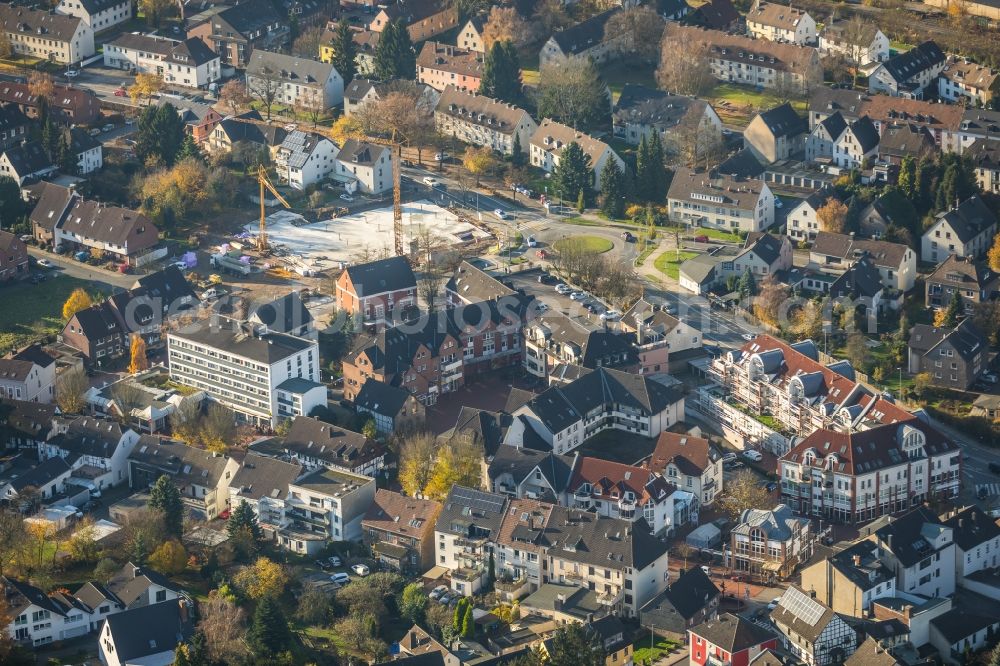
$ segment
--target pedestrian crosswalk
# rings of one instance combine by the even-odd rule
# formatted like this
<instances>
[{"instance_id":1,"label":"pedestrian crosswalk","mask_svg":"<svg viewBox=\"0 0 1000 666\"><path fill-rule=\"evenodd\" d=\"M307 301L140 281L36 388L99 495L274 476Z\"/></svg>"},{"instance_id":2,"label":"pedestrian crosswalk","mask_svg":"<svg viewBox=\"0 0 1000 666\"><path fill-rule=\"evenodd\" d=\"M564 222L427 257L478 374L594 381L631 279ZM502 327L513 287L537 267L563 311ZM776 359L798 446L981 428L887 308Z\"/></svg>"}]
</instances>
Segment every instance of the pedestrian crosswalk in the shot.
<instances>
[{"instance_id":1,"label":"pedestrian crosswalk","mask_svg":"<svg viewBox=\"0 0 1000 666\"><path fill-rule=\"evenodd\" d=\"M1000 483L988 483L986 484L977 484L976 491L978 497L987 497L1000 496Z\"/></svg>"}]
</instances>

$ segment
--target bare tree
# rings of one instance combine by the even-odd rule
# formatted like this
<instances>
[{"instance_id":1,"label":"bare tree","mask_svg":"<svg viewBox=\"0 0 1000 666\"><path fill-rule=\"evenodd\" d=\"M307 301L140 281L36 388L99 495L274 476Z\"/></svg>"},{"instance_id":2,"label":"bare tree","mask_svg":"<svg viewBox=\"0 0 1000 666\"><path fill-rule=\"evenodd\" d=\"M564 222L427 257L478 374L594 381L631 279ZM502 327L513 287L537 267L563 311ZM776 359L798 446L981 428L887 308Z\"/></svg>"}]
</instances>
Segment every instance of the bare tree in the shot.
<instances>
[{"instance_id":1,"label":"bare tree","mask_svg":"<svg viewBox=\"0 0 1000 666\"><path fill-rule=\"evenodd\" d=\"M732 520L737 520L744 510L749 508L766 509L773 507L775 503L773 497L760 484L755 474L747 469L736 474L732 481L728 482L720 502L721 508Z\"/></svg>"},{"instance_id":2,"label":"bare tree","mask_svg":"<svg viewBox=\"0 0 1000 666\"><path fill-rule=\"evenodd\" d=\"M295 108L297 114L308 118L314 127L318 124L318 121L330 110L325 106L322 91L315 88L304 88L298 97Z\"/></svg>"},{"instance_id":3,"label":"bare tree","mask_svg":"<svg viewBox=\"0 0 1000 666\"><path fill-rule=\"evenodd\" d=\"M89 387L89 382L85 371L81 368L65 371L57 377L55 384L56 402L62 412L70 414L76 414L81 412L85 406L85 394Z\"/></svg>"},{"instance_id":4,"label":"bare tree","mask_svg":"<svg viewBox=\"0 0 1000 666\"><path fill-rule=\"evenodd\" d=\"M548 38L552 33L569 25L571 20L565 9L564 3L560 0L540 0L536 5L534 13L532 17L532 24L538 27L540 34L537 36L542 39Z\"/></svg>"},{"instance_id":5,"label":"bare tree","mask_svg":"<svg viewBox=\"0 0 1000 666\"><path fill-rule=\"evenodd\" d=\"M604 41L621 40L621 50L626 54L635 56L645 61L654 62L659 53L665 22L651 6L639 5L622 10L609 19L605 27Z\"/></svg>"},{"instance_id":6,"label":"bare tree","mask_svg":"<svg viewBox=\"0 0 1000 666\"><path fill-rule=\"evenodd\" d=\"M12 565L16 562L19 545L25 538L25 528L24 517L15 510L3 507L0 511L0 576L10 575Z\"/></svg>"},{"instance_id":7,"label":"bare tree","mask_svg":"<svg viewBox=\"0 0 1000 666\"><path fill-rule=\"evenodd\" d=\"M266 120L271 120L272 107L276 102L283 84L280 73L266 65L253 75L247 74L247 91L251 97L257 100L264 106L266 113Z\"/></svg>"},{"instance_id":8,"label":"bare tree","mask_svg":"<svg viewBox=\"0 0 1000 666\"><path fill-rule=\"evenodd\" d=\"M516 46L521 46L529 41L532 31L530 25L522 19L515 7L507 7L493 6L484 26L482 36L487 53L494 42L512 41Z\"/></svg>"},{"instance_id":9,"label":"bare tree","mask_svg":"<svg viewBox=\"0 0 1000 666\"><path fill-rule=\"evenodd\" d=\"M121 423L128 427L132 427L134 421L133 410L142 406L144 392L131 381L120 381L112 387L111 395L120 412Z\"/></svg>"},{"instance_id":10,"label":"bare tree","mask_svg":"<svg viewBox=\"0 0 1000 666\"><path fill-rule=\"evenodd\" d=\"M656 78L659 86L665 90L681 94L698 96L705 93L714 83L709 56L709 48L706 43L687 40L687 33L679 33L683 39L672 32L668 26L664 33L661 45L660 62L656 72Z\"/></svg>"},{"instance_id":11,"label":"bare tree","mask_svg":"<svg viewBox=\"0 0 1000 666\"><path fill-rule=\"evenodd\" d=\"M412 82L399 82L394 84L384 97L375 102L367 104L357 113L364 134L385 137L397 142L402 146L416 147L418 151L418 162L422 160L422 147L427 144L428 138L434 134L433 108L424 96L423 91Z\"/></svg>"},{"instance_id":12,"label":"bare tree","mask_svg":"<svg viewBox=\"0 0 1000 666\"><path fill-rule=\"evenodd\" d=\"M319 56L319 48L322 41L324 30L322 26L317 25L304 28L293 42L291 48L291 53L296 56L314 59Z\"/></svg>"},{"instance_id":13,"label":"bare tree","mask_svg":"<svg viewBox=\"0 0 1000 666\"><path fill-rule=\"evenodd\" d=\"M232 79L222 86L219 93L219 99L230 107L233 113L239 113L248 106L252 100L247 90L247 86L242 82L236 79Z\"/></svg>"},{"instance_id":14,"label":"bare tree","mask_svg":"<svg viewBox=\"0 0 1000 666\"><path fill-rule=\"evenodd\" d=\"M245 613L233 601L218 594L218 591L213 591L207 600L198 605L201 619L198 624L198 630L204 635L206 650L210 659L217 663L240 663L249 653L244 639L245 627Z\"/></svg>"},{"instance_id":15,"label":"bare tree","mask_svg":"<svg viewBox=\"0 0 1000 666\"><path fill-rule=\"evenodd\" d=\"M707 168L718 163L724 152L724 144L721 129L705 118L703 113L698 112L703 108L702 103L696 102L695 108L676 125L670 131L665 141L665 147L668 155L689 166L694 167L703 165Z\"/></svg>"}]
</instances>

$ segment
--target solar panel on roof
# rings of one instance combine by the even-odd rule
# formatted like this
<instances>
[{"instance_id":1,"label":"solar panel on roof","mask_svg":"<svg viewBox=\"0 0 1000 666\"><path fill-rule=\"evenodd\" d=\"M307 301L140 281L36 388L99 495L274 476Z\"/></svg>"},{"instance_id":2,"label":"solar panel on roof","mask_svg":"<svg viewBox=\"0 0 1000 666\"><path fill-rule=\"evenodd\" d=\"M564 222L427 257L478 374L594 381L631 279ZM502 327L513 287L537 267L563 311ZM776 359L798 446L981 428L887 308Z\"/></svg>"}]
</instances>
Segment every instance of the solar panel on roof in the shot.
<instances>
[{"instance_id":1,"label":"solar panel on roof","mask_svg":"<svg viewBox=\"0 0 1000 666\"><path fill-rule=\"evenodd\" d=\"M787 611L811 626L815 625L820 619L825 612L825 608L815 600L807 596L795 588L791 588L782 596L780 605Z\"/></svg>"}]
</instances>

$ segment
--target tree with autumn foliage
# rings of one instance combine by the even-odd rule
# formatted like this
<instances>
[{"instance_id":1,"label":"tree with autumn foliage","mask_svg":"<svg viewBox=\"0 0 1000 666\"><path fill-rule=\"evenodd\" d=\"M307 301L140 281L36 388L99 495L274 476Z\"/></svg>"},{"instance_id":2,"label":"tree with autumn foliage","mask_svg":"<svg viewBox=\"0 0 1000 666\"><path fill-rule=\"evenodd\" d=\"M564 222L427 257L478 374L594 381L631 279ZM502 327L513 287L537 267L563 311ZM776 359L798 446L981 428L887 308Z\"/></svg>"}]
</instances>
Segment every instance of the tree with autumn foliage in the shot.
<instances>
[{"instance_id":1,"label":"tree with autumn foliage","mask_svg":"<svg viewBox=\"0 0 1000 666\"><path fill-rule=\"evenodd\" d=\"M149 563L153 568L162 573L170 575L176 575L181 573L187 568L188 555L183 545L175 539L170 539L161 544L149 557Z\"/></svg>"},{"instance_id":2,"label":"tree with autumn foliage","mask_svg":"<svg viewBox=\"0 0 1000 666\"><path fill-rule=\"evenodd\" d=\"M149 100L163 89L164 85L164 80L161 75L153 73L138 73L135 78L133 85L128 88L128 94L134 104L140 98L146 98L148 104Z\"/></svg>"},{"instance_id":3,"label":"tree with autumn foliage","mask_svg":"<svg viewBox=\"0 0 1000 666\"><path fill-rule=\"evenodd\" d=\"M760 483L756 475L747 469L737 473L734 478L726 483L723 495L721 498L720 507L733 521L738 520L744 510L753 508L766 510L775 506L775 500Z\"/></svg>"},{"instance_id":4,"label":"tree with autumn foliage","mask_svg":"<svg viewBox=\"0 0 1000 666\"><path fill-rule=\"evenodd\" d=\"M133 333L131 337L130 346L130 363L128 368L129 374L136 374L145 370L149 367L146 344L142 336L137 333Z\"/></svg>"},{"instance_id":5,"label":"tree with autumn foliage","mask_svg":"<svg viewBox=\"0 0 1000 666\"><path fill-rule=\"evenodd\" d=\"M438 449L438 443L432 434L421 431L410 436L402 443L399 453L399 468L398 479L405 493L415 497L420 495L429 482L433 473Z\"/></svg>"},{"instance_id":6,"label":"tree with autumn foliage","mask_svg":"<svg viewBox=\"0 0 1000 666\"><path fill-rule=\"evenodd\" d=\"M475 488L481 487L481 471L480 464L483 457L482 448L476 442L459 440L448 444L439 450L432 474L424 490L425 497L437 500L443 500L449 493L454 484Z\"/></svg>"},{"instance_id":7,"label":"tree with autumn foliage","mask_svg":"<svg viewBox=\"0 0 1000 666\"><path fill-rule=\"evenodd\" d=\"M491 149L487 147L474 147L470 146L466 150L463 156L463 165L469 173L475 176L477 188L479 186L481 176L485 174L495 167L497 162Z\"/></svg>"},{"instance_id":8,"label":"tree with autumn foliage","mask_svg":"<svg viewBox=\"0 0 1000 666\"><path fill-rule=\"evenodd\" d=\"M761 321L774 327L780 327L779 317L781 306L789 297L789 288L769 274L761 284L760 293L754 298L753 311L755 316Z\"/></svg>"},{"instance_id":9,"label":"tree with autumn foliage","mask_svg":"<svg viewBox=\"0 0 1000 666\"><path fill-rule=\"evenodd\" d=\"M232 79L223 85L219 92L219 100L225 104L231 109L233 113L238 114L244 109L248 107L252 101L252 97L247 90L245 83L236 79Z\"/></svg>"},{"instance_id":10,"label":"tree with autumn foliage","mask_svg":"<svg viewBox=\"0 0 1000 666\"><path fill-rule=\"evenodd\" d=\"M847 224L848 208L844 203L832 197L830 197L821 207L816 210L816 216L823 230L832 233L844 233Z\"/></svg>"},{"instance_id":11,"label":"tree with autumn foliage","mask_svg":"<svg viewBox=\"0 0 1000 666\"><path fill-rule=\"evenodd\" d=\"M233 580L236 586L242 590L247 596L255 600L277 597L285 587L289 580L288 575L283 566L265 557L261 556L252 564L245 567L237 573Z\"/></svg>"},{"instance_id":12,"label":"tree with autumn foliage","mask_svg":"<svg viewBox=\"0 0 1000 666\"><path fill-rule=\"evenodd\" d=\"M961 293L957 289L952 292L952 296L946 308L939 310L935 313L934 326L943 327L951 328L957 325L959 319L962 315L964 311L964 305Z\"/></svg>"},{"instance_id":13,"label":"tree with autumn foliage","mask_svg":"<svg viewBox=\"0 0 1000 666\"><path fill-rule=\"evenodd\" d=\"M62 309L62 315L64 320L68 320L78 312L87 308L93 305L93 300L89 294L82 288L77 287L70 295L64 303Z\"/></svg>"},{"instance_id":14,"label":"tree with autumn foliage","mask_svg":"<svg viewBox=\"0 0 1000 666\"><path fill-rule=\"evenodd\" d=\"M993 244L988 253L988 264L992 270L1000 272L1000 232L994 238Z\"/></svg>"}]
</instances>

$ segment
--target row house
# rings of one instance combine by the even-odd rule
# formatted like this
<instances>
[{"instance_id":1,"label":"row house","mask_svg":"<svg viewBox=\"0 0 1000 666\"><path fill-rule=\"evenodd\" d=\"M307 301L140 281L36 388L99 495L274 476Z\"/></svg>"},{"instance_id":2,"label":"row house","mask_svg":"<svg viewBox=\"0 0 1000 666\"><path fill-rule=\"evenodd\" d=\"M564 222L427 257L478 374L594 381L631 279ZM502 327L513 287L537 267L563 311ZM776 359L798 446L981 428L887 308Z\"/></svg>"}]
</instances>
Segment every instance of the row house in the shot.
<instances>
[{"instance_id":1,"label":"row house","mask_svg":"<svg viewBox=\"0 0 1000 666\"><path fill-rule=\"evenodd\" d=\"M100 32L119 24L129 21L133 16L132 4L126 0L60 0L55 9L57 13L69 16L74 16L81 19L89 25L95 33Z\"/></svg>"},{"instance_id":2,"label":"row house","mask_svg":"<svg viewBox=\"0 0 1000 666\"><path fill-rule=\"evenodd\" d=\"M977 304L991 300L1000 288L998 281L1000 275L989 267L986 262L973 260L963 256L950 255L935 268L934 272L925 278L925 306L934 309L944 308L948 305L956 290L961 295L965 314L971 315Z\"/></svg>"},{"instance_id":3,"label":"row house","mask_svg":"<svg viewBox=\"0 0 1000 666\"><path fill-rule=\"evenodd\" d=\"M187 37L200 39L218 56L223 66L244 68L248 66L251 54L259 49L280 48L287 43L290 33L288 23L268 0L244 0L231 5L216 5L187 18Z\"/></svg>"},{"instance_id":4,"label":"row house","mask_svg":"<svg viewBox=\"0 0 1000 666\"><path fill-rule=\"evenodd\" d=\"M746 127L743 137L745 147L749 148L759 160L766 164L788 159L801 153L805 146L808 125L805 118L799 116L790 103L785 103L757 114Z\"/></svg>"},{"instance_id":5,"label":"row house","mask_svg":"<svg viewBox=\"0 0 1000 666\"><path fill-rule=\"evenodd\" d=\"M309 471L323 468L347 472L358 475L376 477L382 473L385 467L386 450L382 445L360 433L345 429L308 416L296 416L284 436L256 442L249 447L252 452L301 465Z\"/></svg>"},{"instance_id":6,"label":"row house","mask_svg":"<svg viewBox=\"0 0 1000 666\"><path fill-rule=\"evenodd\" d=\"M759 657L778 647L778 638L773 632L741 616L729 613L722 613L687 630L687 643L690 656L690 663L700 666L714 666L718 664L728 664L734 666L748 666L759 661Z\"/></svg>"},{"instance_id":7,"label":"row house","mask_svg":"<svg viewBox=\"0 0 1000 666\"><path fill-rule=\"evenodd\" d=\"M625 40L625 35L608 35L606 27L611 18L623 10L619 7L615 7L594 15L580 22L554 32L543 45L539 53L539 61L542 66L552 63L558 63L570 59L590 60L600 63L617 58L622 54Z\"/></svg>"},{"instance_id":8,"label":"row house","mask_svg":"<svg viewBox=\"0 0 1000 666\"><path fill-rule=\"evenodd\" d=\"M915 252L904 244L881 240L856 238L853 234L839 234L820 230L814 238L809 257L811 264L819 267L821 271L837 274L847 270L863 256L869 257L878 269L882 285L888 289L905 293L914 287L917 274L917 257Z\"/></svg>"},{"instance_id":9,"label":"row house","mask_svg":"<svg viewBox=\"0 0 1000 666\"><path fill-rule=\"evenodd\" d=\"M277 541L278 533L287 524L286 511L290 499L289 486L303 476L306 472L305 468L300 464L258 454L251 447L233 476L228 488L227 504L231 511L245 503L254 511L264 537L273 541Z\"/></svg>"},{"instance_id":10,"label":"row house","mask_svg":"<svg viewBox=\"0 0 1000 666\"><path fill-rule=\"evenodd\" d=\"M960 203L956 202L950 209L938 213L934 222L924 230L921 240L921 260L935 265L952 255L957 255L975 259L985 254L992 245L997 229L997 218L979 195L974 195Z\"/></svg>"},{"instance_id":11,"label":"row house","mask_svg":"<svg viewBox=\"0 0 1000 666\"><path fill-rule=\"evenodd\" d=\"M572 143L577 144L588 158L591 171L593 189L601 190L601 175L607 161L614 160L621 171L625 172L625 164L621 157L605 142L561 123L546 118L539 125L530 139L529 156L530 164L541 169L547 173L553 173L559 165L563 150Z\"/></svg>"},{"instance_id":12,"label":"row house","mask_svg":"<svg viewBox=\"0 0 1000 666\"><path fill-rule=\"evenodd\" d=\"M317 185L332 174L336 168L338 152L337 146L329 139L319 133L296 130L289 133L278 148L274 160L276 173L280 182L287 184L294 189L302 191L308 187Z\"/></svg>"},{"instance_id":13,"label":"row house","mask_svg":"<svg viewBox=\"0 0 1000 666\"><path fill-rule=\"evenodd\" d=\"M348 266L338 278L336 288L336 300L337 310L347 313L354 317L360 316L365 323L381 327L401 320L407 310L417 305L416 290L416 279L408 260L404 257L391 257L384 259Z\"/></svg>"},{"instance_id":14,"label":"row house","mask_svg":"<svg viewBox=\"0 0 1000 666\"><path fill-rule=\"evenodd\" d=\"M775 198L767 184L758 179L746 179L720 174L681 168L676 171L670 185L667 197L668 214L671 220L692 227L706 227L725 231L754 232L766 230L774 223Z\"/></svg>"},{"instance_id":15,"label":"row house","mask_svg":"<svg viewBox=\"0 0 1000 666\"><path fill-rule=\"evenodd\" d=\"M722 123L718 114L709 102L692 97L673 94L638 84L626 83L615 104L612 115L614 135L632 145L638 145L644 136L649 141L655 131L659 133L662 143L670 154L702 156L719 148L723 142Z\"/></svg>"},{"instance_id":16,"label":"row house","mask_svg":"<svg viewBox=\"0 0 1000 666\"><path fill-rule=\"evenodd\" d=\"M853 655L857 646L857 635L854 629L829 607L798 587L792 586L784 592L776 607L770 614L771 621L778 631L785 646L797 658L809 666L834 666L842 663Z\"/></svg>"},{"instance_id":17,"label":"row house","mask_svg":"<svg viewBox=\"0 0 1000 666\"><path fill-rule=\"evenodd\" d=\"M986 107L991 105L991 101L1000 87L1000 74L995 69L973 62L966 58L960 58L956 56L950 56L938 80L938 95L943 99L953 103L962 102L971 107Z\"/></svg>"},{"instance_id":18,"label":"row house","mask_svg":"<svg viewBox=\"0 0 1000 666\"><path fill-rule=\"evenodd\" d=\"M368 25L369 30L381 33L391 21L400 20L406 27L414 44L420 43L459 27L459 13L457 8L441 0L414 0L411 2L390 4L386 6L378 5L378 11Z\"/></svg>"},{"instance_id":19,"label":"row house","mask_svg":"<svg viewBox=\"0 0 1000 666\"><path fill-rule=\"evenodd\" d=\"M977 572L995 569L1000 561L1000 527L993 518L977 506L973 505L957 510L951 511L943 521L944 525L952 529L956 552L955 556L957 584L963 586L966 578Z\"/></svg>"},{"instance_id":20,"label":"row house","mask_svg":"<svg viewBox=\"0 0 1000 666\"><path fill-rule=\"evenodd\" d=\"M839 432L829 429L819 429L804 438L779 460L780 488L783 501L801 514L848 524L866 522L878 517L903 512L929 499L957 497L961 467L961 451L952 441L919 419L912 418L901 422L873 426L854 432Z\"/></svg>"},{"instance_id":21,"label":"row house","mask_svg":"<svg viewBox=\"0 0 1000 666\"><path fill-rule=\"evenodd\" d=\"M494 553L495 544L510 501L507 496L457 485L452 486L437 518L434 529L435 555L435 565L447 569L451 577L451 588L465 596L474 595L488 584L490 560L494 561L494 570L499 571L503 566Z\"/></svg>"},{"instance_id":22,"label":"row house","mask_svg":"<svg viewBox=\"0 0 1000 666\"><path fill-rule=\"evenodd\" d=\"M27 139L31 122L22 110L15 104L0 101L0 150L19 144Z\"/></svg>"},{"instance_id":23,"label":"row house","mask_svg":"<svg viewBox=\"0 0 1000 666\"><path fill-rule=\"evenodd\" d=\"M496 277L467 261L463 260L455 270L450 279L445 285L445 295L449 306L453 307L497 299L513 295L515 291L503 283Z\"/></svg>"},{"instance_id":24,"label":"row house","mask_svg":"<svg viewBox=\"0 0 1000 666\"><path fill-rule=\"evenodd\" d=\"M61 333L59 339L68 346L81 352L89 364L99 367L125 353L129 344L129 336L125 329L118 312L109 301L104 301L74 313L68 320Z\"/></svg>"},{"instance_id":25,"label":"row house","mask_svg":"<svg viewBox=\"0 0 1000 666\"><path fill-rule=\"evenodd\" d=\"M48 594L27 582L4 576L0 578L0 591L3 595L10 622L4 629L10 639L19 644L35 647L82 636L90 632L90 614L87 608L71 595L61 592Z\"/></svg>"},{"instance_id":26,"label":"row house","mask_svg":"<svg viewBox=\"0 0 1000 666\"><path fill-rule=\"evenodd\" d=\"M433 567L435 550L434 530L441 507L440 503L432 500L413 498L385 489L379 489L362 522L362 534L365 545L370 548L377 561L395 571L421 573Z\"/></svg>"},{"instance_id":27,"label":"row house","mask_svg":"<svg viewBox=\"0 0 1000 666\"><path fill-rule=\"evenodd\" d=\"M926 41L903 53L891 57L880 64L869 76L869 91L873 93L885 93L893 97L903 97L917 99L922 99L929 91L932 96L936 91L936 82L939 75L945 68L946 60L944 53L934 41Z\"/></svg>"},{"instance_id":28,"label":"row house","mask_svg":"<svg viewBox=\"0 0 1000 666\"><path fill-rule=\"evenodd\" d=\"M606 329L590 330L574 322L566 315L546 313L538 317L525 327L525 349L524 366L530 374L551 382L569 365L579 373L581 368L592 369L603 367L625 369L634 367L636 362L636 352L628 339L619 332Z\"/></svg>"},{"instance_id":29,"label":"row house","mask_svg":"<svg viewBox=\"0 0 1000 666\"><path fill-rule=\"evenodd\" d=\"M500 445L487 467L488 488L493 492L510 496L519 499L541 500L551 504L566 503L566 492L576 467L579 454L567 455L556 454L550 451L540 451L532 449Z\"/></svg>"},{"instance_id":30,"label":"row house","mask_svg":"<svg viewBox=\"0 0 1000 666\"><path fill-rule=\"evenodd\" d=\"M404 433L418 431L424 426L426 418L426 410L424 405L408 391L371 379L364 382L353 401L355 412L360 415L367 415L374 423L378 435L387 436L394 433Z\"/></svg>"},{"instance_id":31,"label":"row house","mask_svg":"<svg viewBox=\"0 0 1000 666\"><path fill-rule=\"evenodd\" d=\"M806 10L794 8L789 4L766 2L759 0L750 9L746 17L747 31L750 36L775 42L786 42L806 46L815 46L818 38L816 22Z\"/></svg>"},{"instance_id":32,"label":"row house","mask_svg":"<svg viewBox=\"0 0 1000 666\"><path fill-rule=\"evenodd\" d=\"M95 54L94 28L87 22L81 18L34 8L3 3L0 7L0 29L15 54L47 61L52 61L67 64L77 63Z\"/></svg>"},{"instance_id":33,"label":"row house","mask_svg":"<svg viewBox=\"0 0 1000 666\"><path fill-rule=\"evenodd\" d=\"M687 630L707 621L717 618L721 592L700 566L691 566L688 570L681 569L678 576L664 591L640 609L640 624L644 627L651 627L670 636L685 638Z\"/></svg>"},{"instance_id":34,"label":"row house","mask_svg":"<svg viewBox=\"0 0 1000 666\"><path fill-rule=\"evenodd\" d=\"M104 45L103 58L105 67L127 70L138 73L154 74L162 77L165 83L175 86L204 89L221 78L221 61L219 56L208 48L202 40L191 38L181 41L158 36L133 33L123 33Z\"/></svg>"},{"instance_id":35,"label":"row house","mask_svg":"<svg viewBox=\"0 0 1000 666\"><path fill-rule=\"evenodd\" d=\"M610 429L634 433L648 437L657 436L684 418L684 395L678 387L669 387L644 376L600 367L567 384L552 386L512 412L513 421L506 434L505 444L521 447L528 446L561 454L571 451L599 432Z\"/></svg>"},{"instance_id":36,"label":"row house","mask_svg":"<svg viewBox=\"0 0 1000 666\"><path fill-rule=\"evenodd\" d=\"M1000 193L1000 146L996 141L989 139L977 139L962 152L969 157L975 170L977 183L980 189L984 192L996 194Z\"/></svg>"},{"instance_id":37,"label":"row house","mask_svg":"<svg viewBox=\"0 0 1000 666\"><path fill-rule=\"evenodd\" d=\"M959 107L963 112L959 123L954 132L955 136L951 150L955 152L963 153L974 142L979 139L990 140L995 139L1000 128L1000 112L984 108L965 108Z\"/></svg>"},{"instance_id":38,"label":"row house","mask_svg":"<svg viewBox=\"0 0 1000 666\"><path fill-rule=\"evenodd\" d=\"M865 23L862 30L858 31L847 21L836 22L831 19L824 27L819 36L819 50L822 55L834 54L846 57L850 64L859 67L888 60L890 53L890 40L874 23Z\"/></svg>"},{"instance_id":39,"label":"row house","mask_svg":"<svg viewBox=\"0 0 1000 666\"><path fill-rule=\"evenodd\" d=\"M526 314L525 301L519 294L498 299L434 312L395 327L387 327L373 335L363 336L343 361L345 399L353 400L367 380L372 379L398 386L410 392L426 405L435 404L439 395L459 390L470 377L506 367L520 366L522 359L522 329Z\"/></svg>"},{"instance_id":40,"label":"row house","mask_svg":"<svg viewBox=\"0 0 1000 666\"><path fill-rule=\"evenodd\" d=\"M789 577L799 565L809 560L812 554L813 543L810 520L793 515L792 508L783 503L770 510L754 509L745 509L730 534L730 550L733 570L747 576L754 580L771 582Z\"/></svg>"},{"instance_id":41,"label":"row house","mask_svg":"<svg viewBox=\"0 0 1000 666\"><path fill-rule=\"evenodd\" d=\"M434 113L435 124L439 133L472 145L487 147L504 155L512 155L515 148L523 152L528 149L530 140L537 129L537 125L528 112L519 107L463 90L456 86L450 85L443 90Z\"/></svg>"},{"instance_id":42,"label":"row house","mask_svg":"<svg viewBox=\"0 0 1000 666\"><path fill-rule=\"evenodd\" d=\"M432 41L424 42L416 61L417 81L439 91L443 91L450 86L454 86L460 90L474 93L478 91L483 77L484 65L484 57L482 53Z\"/></svg>"},{"instance_id":43,"label":"row house","mask_svg":"<svg viewBox=\"0 0 1000 666\"><path fill-rule=\"evenodd\" d=\"M94 92L86 88L74 87L67 84L53 83L53 93L47 97L47 107L53 119L64 125L89 125L101 118L100 101ZM40 103L38 95L32 94L28 84L14 81L1 81L0 86L0 102L16 105L28 118L38 119Z\"/></svg>"},{"instance_id":44,"label":"row house","mask_svg":"<svg viewBox=\"0 0 1000 666\"><path fill-rule=\"evenodd\" d=\"M48 439L58 408L54 403L31 402L0 397L0 450L17 451L24 449L37 451L40 445ZM37 453L32 457L37 460Z\"/></svg>"}]
</instances>

